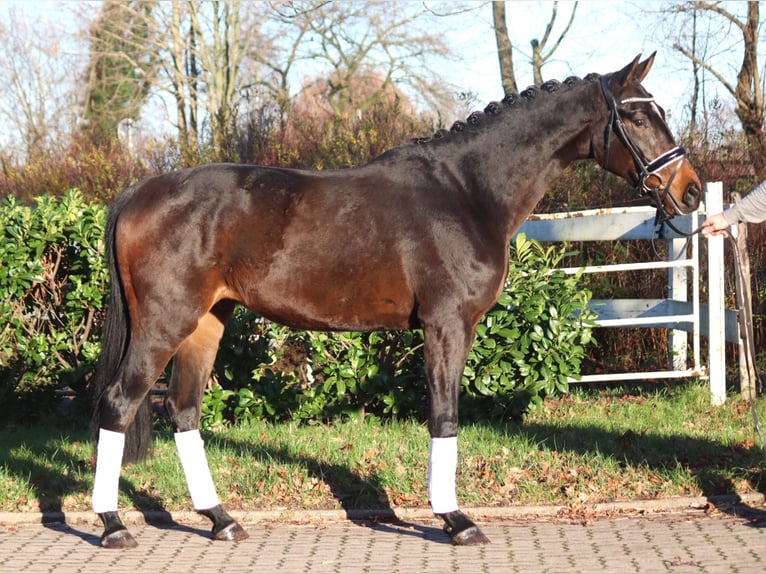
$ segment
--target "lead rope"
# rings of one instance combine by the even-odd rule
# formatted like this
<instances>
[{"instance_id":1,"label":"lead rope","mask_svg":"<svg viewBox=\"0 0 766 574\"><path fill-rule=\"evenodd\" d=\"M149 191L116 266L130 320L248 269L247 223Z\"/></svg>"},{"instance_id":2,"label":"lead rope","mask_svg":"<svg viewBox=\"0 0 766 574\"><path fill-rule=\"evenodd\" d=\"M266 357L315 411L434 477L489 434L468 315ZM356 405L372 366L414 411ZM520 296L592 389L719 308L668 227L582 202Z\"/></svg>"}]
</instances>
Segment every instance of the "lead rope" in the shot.
<instances>
[{"instance_id":1,"label":"lead rope","mask_svg":"<svg viewBox=\"0 0 766 574\"><path fill-rule=\"evenodd\" d=\"M679 235L687 238L685 244L676 257L677 261L687 250L691 242L693 236L701 232L702 228L701 226L689 233L681 230L673 224L671 220L674 216L669 214L661 208L657 208L654 221L653 228L657 235L657 237L652 236L651 243L654 254L658 259L662 257L656 246L655 239L665 239L665 226L667 226ZM652 198L656 205L660 205L661 200L657 191L652 189Z\"/></svg>"},{"instance_id":2,"label":"lead rope","mask_svg":"<svg viewBox=\"0 0 766 574\"><path fill-rule=\"evenodd\" d=\"M745 304L743 289L735 289L738 311L737 316L744 347L744 355L748 380L751 376L751 373L756 373L755 364L755 353L752 316L749 306ZM766 438L757 412L755 400L755 387L758 382L756 374L756 380L748 381L748 399L755 429L760 441L762 450L766 452ZM738 277L740 285L744 286L744 276L740 264L737 243L727 229L723 234L732 247L735 257L735 272Z\"/></svg>"},{"instance_id":3,"label":"lead rope","mask_svg":"<svg viewBox=\"0 0 766 574\"><path fill-rule=\"evenodd\" d=\"M743 340L745 365L748 379L752 378L750 373L756 373L755 362L755 352L752 316L750 306L745 304L743 289L735 289L737 308L737 318L739 326L739 330ZM761 444L761 449L766 452L766 439L756 407L755 396L756 384L760 381L748 380L748 394L747 399L749 403L755 429ZM682 252L686 250L693 235L701 232L702 225L690 233L683 232L669 222L669 218L660 218L658 209L658 215L654 226L659 227L658 234L662 238L662 226L666 224L677 233L688 238ZM725 230L724 235L733 250L735 263L735 271L740 285L744 286L745 278L740 263L737 243L729 231ZM656 255L657 254L653 238L652 243Z\"/></svg>"}]
</instances>

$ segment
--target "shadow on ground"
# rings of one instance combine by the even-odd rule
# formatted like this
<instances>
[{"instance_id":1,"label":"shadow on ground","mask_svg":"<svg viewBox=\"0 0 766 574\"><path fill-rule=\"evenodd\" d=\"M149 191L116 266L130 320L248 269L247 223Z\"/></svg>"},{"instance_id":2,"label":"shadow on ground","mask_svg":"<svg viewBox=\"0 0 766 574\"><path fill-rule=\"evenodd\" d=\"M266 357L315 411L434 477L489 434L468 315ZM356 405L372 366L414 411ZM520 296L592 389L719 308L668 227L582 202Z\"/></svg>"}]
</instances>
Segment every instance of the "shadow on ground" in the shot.
<instances>
[{"instance_id":1,"label":"shadow on ground","mask_svg":"<svg viewBox=\"0 0 766 574\"><path fill-rule=\"evenodd\" d=\"M693 471L702 492L713 502L722 495L729 495L730 503L716 506L718 510L744 519L752 527L766 527L766 511L737 501L736 486L729 477L731 468L739 468L741 476L763 492L766 487L766 466L763 452L758 447L734 448L713 441L683 436L663 436L649 432L614 432L595 427L536 424L493 426L509 436L523 432L537 448L611 457L628 465L643 465L656 469L683 466ZM260 446L254 443L219 436L210 439L210 443L218 442L239 456L268 461L273 465L298 465L306 468L309 474L327 485L349 518L358 522L360 508L369 508L370 499L377 500L378 517L363 521L363 525L379 531L403 533L439 543L449 543L449 538L437 528L400 521L386 496L380 477L374 474L362 476L347 464L329 464L310 455L295 455L286 449ZM91 482L78 479L76 470L91 472L93 460L82 460L60 450L55 441L35 438L33 433L0 430L0 465L5 471L28 483L49 523L59 523L65 518L61 504L68 495L87 493ZM172 523L170 513L165 509L161 497L147 497L139 486L123 477L120 486L138 510L146 513L147 521L164 528L183 529L188 527ZM88 430L72 434L72 440L88 440ZM90 536L72 528L72 533L92 542ZM209 537L209 530L191 528L201 536ZM43 461L55 461L55 466ZM427 457L427 444L423 454Z\"/></svg>"}]
</instances>

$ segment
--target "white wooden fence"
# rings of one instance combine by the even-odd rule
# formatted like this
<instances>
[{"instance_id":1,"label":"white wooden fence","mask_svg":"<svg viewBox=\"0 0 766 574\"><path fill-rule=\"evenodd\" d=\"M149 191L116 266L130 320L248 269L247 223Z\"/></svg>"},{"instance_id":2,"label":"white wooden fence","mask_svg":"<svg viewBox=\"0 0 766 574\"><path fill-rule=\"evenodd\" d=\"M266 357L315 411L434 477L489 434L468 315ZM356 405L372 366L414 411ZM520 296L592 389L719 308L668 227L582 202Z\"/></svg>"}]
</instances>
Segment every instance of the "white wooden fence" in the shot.
<instances>
[{"instance_id":1,"label":"white wooden fence","mask_svg":"<svg viewBox=\"0 0 766 574\"><path fill-rule=\"evenodd\" d=\"M701 238L699 233L688 240L665 225L660 231L654 227L655 209L650 207L603 209L531 216L519 230L539 242L641 240L668 241L668 260L589 266L584 268L584 273L597 273L647 269L668 269L668 292L665 298L591 300L591 307L597 316L596 323L604 327L662 327L671 329L668 370L583 375L581 381L608 381L690 377L709 377L712 404L725 403L725 341L738 342L736 312L724 308L724 237ZM717 213L723 208L721 182L706 184L705 200L696 213L673 218L673 226L688 234L698 228L707 213ZM700 303L700 242L707 243L708 265L708 303ZM703 336L707 345L708 365L701 365L701 346ZM688 336L690 332L692 349L689 363ZM565 272L574 273L582 268L566 268Z\"/></svg>"}]
</instances>

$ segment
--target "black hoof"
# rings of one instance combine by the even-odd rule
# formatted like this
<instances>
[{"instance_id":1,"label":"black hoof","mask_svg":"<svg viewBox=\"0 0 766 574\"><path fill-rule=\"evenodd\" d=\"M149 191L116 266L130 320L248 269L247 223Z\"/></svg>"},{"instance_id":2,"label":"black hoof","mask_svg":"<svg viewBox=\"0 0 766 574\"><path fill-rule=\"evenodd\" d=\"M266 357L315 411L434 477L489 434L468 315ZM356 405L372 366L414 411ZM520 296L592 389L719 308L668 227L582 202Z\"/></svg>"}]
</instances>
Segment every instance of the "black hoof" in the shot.
<instances>
[{"instance_id":1,"label":"black hoof","mask_svg":"<svg viewBox=\"0 0 766 574\"><path fill-rule=\"evenodd\" d=\"M123 524L115 511L99 514L105 529L101 537L100 544L102 547L110 549L128 549L137 547L138 543Z\"/></svg>"},{"instance_id":2,"label":"black hoof","mask_svg":"<svg viewBox=\"0 0 766 574\"><path fill-rule=\"evenodd\" d=\"M229 524L217 530L214 527L212 535L214 540L223 541L239 541L247 539L249 536L245 529L235 521L234 521Z\"/></svg>"},{"instance_id":3,"label":"black hoof","mask_svg":"<svg viewBox=\"0 0 766 574\"><path fill-rule=\"evenodd\" d=\"M102 547L110 549L127 549L134 548L138 546L137 542L127 529L123 529L118 531L107 533L106 532L102 535L100 543Z\"/></svg>"},{"instance_id":4,"label":"black hoof","mask_svg":"<svg viewBox=\"0 0 766 574\"><path fill-rule=\"evenodd\" d=\"M202 510L197 511L197 512L213 521L212 538L219 541L240 541L248 538L249 536L242 526L237 523L223 508L219 505L210 509Z\"/></svg>"},{"instance_id":5,"label":"black hoof","mask_svg":"<svg viewBox=\"0 0 766 574\"><path fill-rule=\"evenodd\" d=\"M456 545L464 545L468 546L489 544L490 540L484 534L477 526L473 526L462 531L451 535L452 542Z\"/></svg>"},{"instance_id":6,"label":"black hoof","mask_svg":"<svg viewBox=\"0 0 766 574\"><path fill-rule=\"evenodd\" d=\"M445 521L444 531L449 535L454 545L481 545L488 544L491 542L478 527L461 511L457 510L452 512L438 515Z\"/></svg>"}]
</instances>

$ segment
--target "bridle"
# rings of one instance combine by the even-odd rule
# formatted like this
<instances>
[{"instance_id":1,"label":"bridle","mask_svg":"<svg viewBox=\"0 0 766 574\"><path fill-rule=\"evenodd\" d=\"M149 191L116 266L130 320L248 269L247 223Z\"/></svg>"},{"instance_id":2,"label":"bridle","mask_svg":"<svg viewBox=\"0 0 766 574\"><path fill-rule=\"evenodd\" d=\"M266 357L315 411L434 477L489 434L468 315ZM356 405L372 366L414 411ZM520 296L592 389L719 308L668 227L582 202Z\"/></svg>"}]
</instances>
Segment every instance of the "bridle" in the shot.
<instances>
[{"instance_id":1,"label":"bridle","mask_svg":"<svg viewBox=\"0 0 766 574\"><path fill-rule=\"evenodd\" d=\"M636 188L642 196L650 195L657 209L657 223L667 223L672 226L669 222L673 217L684 213L670 192L670 188L684 161L688 154L687 150L680 146L676 146L650 161L646 157L637 145L633 142L619 113L620 106L632 103L644 102L654 104L654 97L633 97L617 101L608 86L608 76L601 76L601 86L610 114L608 123L605 129L604 146L604 162L608 165L610 138L613 131L630 153L634 161L635 166L640 176ZM670 164L676 164L675 170L665 185L659 172ZM665 200L669 201L675 213L669 212L665 207Z\"/></svg>"}]
</instances>

